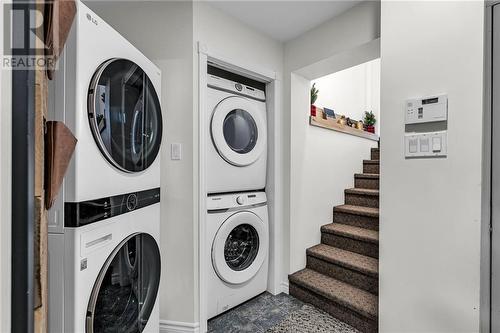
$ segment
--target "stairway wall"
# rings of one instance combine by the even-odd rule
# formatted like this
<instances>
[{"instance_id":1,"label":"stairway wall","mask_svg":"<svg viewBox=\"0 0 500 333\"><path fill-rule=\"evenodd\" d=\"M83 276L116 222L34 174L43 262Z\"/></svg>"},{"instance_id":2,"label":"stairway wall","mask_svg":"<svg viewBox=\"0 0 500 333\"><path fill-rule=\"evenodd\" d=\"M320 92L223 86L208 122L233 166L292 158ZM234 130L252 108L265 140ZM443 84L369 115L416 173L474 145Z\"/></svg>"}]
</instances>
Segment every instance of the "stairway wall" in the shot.
<instances>
[{"instance_id":1,"label":"stairway wall","mask_svg":"<svg viewBox=\"0 0 500 333\"><path fill-rule=\"evenodd\" d=\"M481 215L481 159L482 143L484 3L480 1L460 2L382 1L381 36L381 92L382 123L380 209L380 332L479 332ZM430 95L436 93L448 93L449 103L448 140L448 157L443 159L404 160L403 138L404 124L402 106L407 98Z\"/></svg>"},{"instance_id":2,"label":"stairway wall","mask_svg":"<svg viewBox=\"0 0 500 333\"><path fill-rule=\"evenodd\" d=\"M307 262L305 268L289 275L290 295L312 304L329 313L336 318L356 328L362 332L371 333L378 333L378 296L379 284L378 273L379 241L379 172L379 148L371 148L370 160L363 160L363 171L369 169L371 173L355 174L353 178L363 180L354 182L356 187L345 189L345 204L333 207L332 222L321 227L321 243L307 249Z\"/></svg>"},{"instance_id":3,"label":"stairway wall","mask_svg":"<svg viewBox=\"0 0 500 333\"><path fill-rule=\"evenodd\" d=\"M343 189L353 187L353 173L362 173L362 167L361 160L370 158L370 148L377 146L377 142L312 126L308 122L308 113L304 111L309 104L309 81L292 73L292 116L293 130L292 134L291 171L290 191L291 195L290 215L290 272L294 272L304 267L306 262L305 249L320 242L320 227L325 224L330 223L332 219L331 210L332 205L341 205L344 201ZM302 89L305 84L307 89Z\"/></svg>"}]
</instances>

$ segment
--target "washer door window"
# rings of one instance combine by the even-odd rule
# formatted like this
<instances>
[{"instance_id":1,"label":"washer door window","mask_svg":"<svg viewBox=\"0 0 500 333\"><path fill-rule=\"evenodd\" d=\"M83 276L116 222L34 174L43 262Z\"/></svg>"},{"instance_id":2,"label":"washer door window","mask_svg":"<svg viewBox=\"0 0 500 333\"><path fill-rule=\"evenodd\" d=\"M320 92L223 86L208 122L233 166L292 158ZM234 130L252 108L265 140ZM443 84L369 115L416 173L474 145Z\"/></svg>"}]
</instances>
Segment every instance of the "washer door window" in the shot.
<instances>
[{"instance_id":1,"label":"washer door window","mask_svg":"<svg viewBox=\"0 0 500 333\"><path fill-rule=\"evenodd\" d=\"M153 309L158 292L160 277L160 254L158 246L153 237L148 234L141 233L132 235L121 243L113 252L105 263L94 285L87 310L86 327L86 333L109 333L114 332L139 333L143 331L147 323Z\"/></svg>"},{"instance_id":2,"label":"washer door window","mask_svg":"<svg viewBox=\"0 0 500 333\"><path fill-rule=\"evenodd\" d=\"M264 151L267 143L266 119L262 111L257 109L251 101L242 97L229 97L220 102L216 107L213 114L211 124L211 133L214 144L221 157L229 163L236 166L247 166L257 161Z\"/></svg>"},{"instance_id":3,"label":"washer door window","mask_svg":"<svg viewBox=\"0 0 500 333\"><path fill-rule=\"evenodd\" d=\"M93 135L101 151L108 161L120 170L127 172L139 172L145 170L152 164L159 152L162 133L162 120L159 100L152 83L147 75L137 64L125 59L111 59L100 66L93 78L90 86L88 98L88 113L90 125Z\"/></svg>"},{"instance_id":4,"label":"washer door window","mask_svg":"<svg viewBox=\"0 0 500 333\"><path fill-rule=\"evenodd\" d=\"M212 245L212 264L218 276L224 281L231 284L240 284L249 280L255 276L261 267L266 257L268 249L268 227L258 216L251 212L243 211L234 214L227 219L221 226L217 232Z\"/></svg>"}]
</instances>

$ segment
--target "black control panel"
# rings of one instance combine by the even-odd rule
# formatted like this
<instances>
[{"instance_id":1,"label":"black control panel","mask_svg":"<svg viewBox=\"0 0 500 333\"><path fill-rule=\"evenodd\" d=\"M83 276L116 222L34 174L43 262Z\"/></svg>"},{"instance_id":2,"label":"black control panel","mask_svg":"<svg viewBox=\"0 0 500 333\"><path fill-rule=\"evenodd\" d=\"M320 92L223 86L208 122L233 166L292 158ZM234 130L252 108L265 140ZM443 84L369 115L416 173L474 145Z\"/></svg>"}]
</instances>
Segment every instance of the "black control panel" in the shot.
<instances>
[{"instance_id":1,"label":"black control panel","mask_svg":"<svg viewBox=\"0 0 500 333\"><path fill-rule=\"evenodd\" d=\"M65 227L77 227L86 225L133 211L160 202L160 188L153 189L129 193L81 202L66 202L65 205L64 223Z\"/></svg>"}]
</instances>

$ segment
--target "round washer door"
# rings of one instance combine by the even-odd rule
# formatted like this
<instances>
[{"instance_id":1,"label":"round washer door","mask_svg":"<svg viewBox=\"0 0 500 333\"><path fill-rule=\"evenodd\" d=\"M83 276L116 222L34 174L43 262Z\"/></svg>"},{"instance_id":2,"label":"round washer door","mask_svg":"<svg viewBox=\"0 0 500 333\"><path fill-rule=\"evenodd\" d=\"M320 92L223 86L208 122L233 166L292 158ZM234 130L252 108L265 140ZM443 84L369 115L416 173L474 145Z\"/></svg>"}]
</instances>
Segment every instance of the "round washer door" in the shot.
<instances>
[{"instance_id":1,"label":"round washer door","mask_svg":"<svg viewBox=\"0 0 500 333\"><path fill-rule=\"evenodd\" d=\"M88 114L91 131L101 152L108 161L117 168L125 172L140 172L148 168L153 162L159 153L162 134L162 120L160 104L158 97L151 81L145 72L134 62L124 59L110 59L102 64L97 70L92 79L88 94Z\"/></svg>"},{"instance_id":2,"label":"round washer door","mask_svg":"<svg viewBox=\"0 0 500 333\"><path fill-rule=\"evenodd\" d=\"M221 226L217 232L212 245L212 264L218 276L224 281L231 284L241 284L251 279L256 275L263 263L267 255L268 247L268 227L258 216L251 212L243 211L231 215Z\"/></svg>"},{"instance_id":3,"label":"round washer door","mask_svg":"<svg viewBox=\"0 0 500 333\"><path fill-rule=\"evenodd\" d=\"M220 102L215 108L212 118L211 125L211 134L215 147L223 159L229 163L236 166L247 166L257 161L264 151L267 144L267 136L265 116L256 107L250 100L242 97L228 97Z\"/></svg>"},{"instance_id":4,"label":"round washer door","mask_svg":"<svg viewBox=\"0 0 500 333\"><path fill-rule=\"evenodd\" d=\"M159 286L161 265L159 247L151 235L143 233L138 233L130 236L118 245L107 259L98 276L93 288L87 310L86 333L105 333L118 332L139 333L143 331L148 321L156 301Z\"/></svg>"}]
</instances>

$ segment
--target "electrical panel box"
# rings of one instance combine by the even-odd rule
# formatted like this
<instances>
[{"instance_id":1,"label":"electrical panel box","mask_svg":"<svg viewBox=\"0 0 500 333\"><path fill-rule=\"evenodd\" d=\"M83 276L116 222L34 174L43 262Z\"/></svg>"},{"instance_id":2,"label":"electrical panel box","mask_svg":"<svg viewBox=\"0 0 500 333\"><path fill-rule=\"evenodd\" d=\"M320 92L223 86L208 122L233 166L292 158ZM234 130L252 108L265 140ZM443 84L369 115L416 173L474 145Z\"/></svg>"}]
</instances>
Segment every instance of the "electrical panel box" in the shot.
<instances>
[{"instance_id":1,"label":"electrical panel box","mask_svg":"<svg viewBox=\"0 0 500 333\"><path fill-rule=\"evenodd\" d=\"M405 118L405 124L415 124L432 122L445 121L447 120L448 99L446 95L438 95L424 98L412 99L406 101Z\"/></svg>"},{"instance_id":2,"label":"electrical panel box","mask_svg":"<svg viewBox=\"0 0 500 333\"><path fill-rule=\"evenodd\" d=\"M416 157L443 157L447 156L447 131L438 131L440 132L418 133L411 133L405 134L405 157L409 158Z\"/></svg>"}]
</instances>

